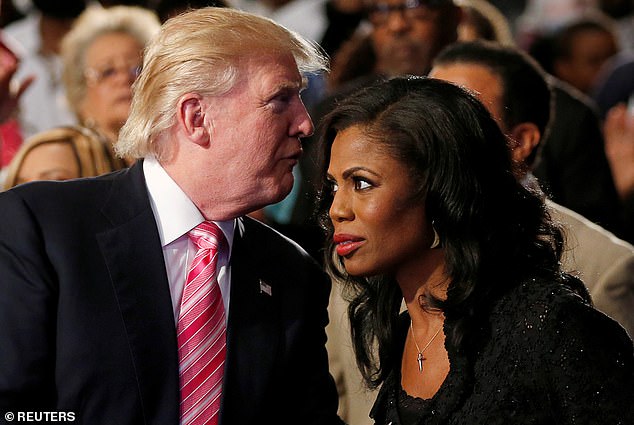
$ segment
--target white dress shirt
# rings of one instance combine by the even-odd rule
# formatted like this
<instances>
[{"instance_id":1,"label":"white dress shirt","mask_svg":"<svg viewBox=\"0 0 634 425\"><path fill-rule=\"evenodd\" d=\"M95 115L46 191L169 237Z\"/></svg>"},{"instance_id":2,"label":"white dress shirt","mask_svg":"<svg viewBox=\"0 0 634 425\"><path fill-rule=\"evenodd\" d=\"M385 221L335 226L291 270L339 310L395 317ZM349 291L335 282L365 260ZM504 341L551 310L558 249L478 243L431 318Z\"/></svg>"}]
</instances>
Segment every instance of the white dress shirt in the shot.
<instances>
[{"instance_id":1,"label":"white dress shirt","mask_svg":"<svg viewBox=\"0 0 634 425\"><path fill-rule=\"evenodd\" d=\"M147 157L142 164L151 205L158 228L170 289L175 323L178 322L180 304L189 266L193 260L197 249L186 233L205 220L204 217L193 203L162 167L154 157ZM221 244L220 251L218 255L218 280L222 295L225 308L225 318L228 318L230 295L230 258L235 228L235 219L230 221L214 222L220 227L228 244Z\"/></svg>"}]
</instances>

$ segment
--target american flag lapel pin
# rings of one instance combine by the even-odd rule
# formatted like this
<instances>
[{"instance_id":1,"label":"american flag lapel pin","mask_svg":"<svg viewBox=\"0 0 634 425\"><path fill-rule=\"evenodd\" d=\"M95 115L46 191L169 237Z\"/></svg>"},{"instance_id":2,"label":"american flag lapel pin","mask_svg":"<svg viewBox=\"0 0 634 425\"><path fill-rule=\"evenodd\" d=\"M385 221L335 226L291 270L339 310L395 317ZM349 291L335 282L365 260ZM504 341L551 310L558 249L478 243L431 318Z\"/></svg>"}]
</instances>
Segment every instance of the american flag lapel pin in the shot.
<instances>
[{"instance_id":1,"label":"american flag lapel pin","mask_svg":"<svg viewBox=\"0 0 634 425\"><path fill-rule=\"evenodd\" d=\"M264 293L270 296L272 296L272 290L271 286L261 279L259 279L259 281L260 293Z\"/></svg>"}]
</instances>

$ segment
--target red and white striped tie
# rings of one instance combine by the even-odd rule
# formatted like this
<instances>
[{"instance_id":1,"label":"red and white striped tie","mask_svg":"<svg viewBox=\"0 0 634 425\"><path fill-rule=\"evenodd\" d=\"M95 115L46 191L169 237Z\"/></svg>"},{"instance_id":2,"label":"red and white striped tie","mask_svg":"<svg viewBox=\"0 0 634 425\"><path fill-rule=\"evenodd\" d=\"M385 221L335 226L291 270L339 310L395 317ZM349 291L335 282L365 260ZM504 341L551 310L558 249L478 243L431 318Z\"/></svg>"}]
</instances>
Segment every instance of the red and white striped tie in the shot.
<instances>
[{"instance_id":1,"label":"red and white striped tie","mask_svg":"<svg viewBox=\"0 0 634 425\"><path fill-rule=\"evenodd\" d=\"M218 248L223 237L220 229L214 223L205 221L190 231L188 235L198 249L188 272L181 303L177 331L177 338L179 349L179 362L181 401L181 425L218 424L224 365L226 354L226 334L225 311L220 289L217 280L217 264Z\"/></svg>"}]
</instances>

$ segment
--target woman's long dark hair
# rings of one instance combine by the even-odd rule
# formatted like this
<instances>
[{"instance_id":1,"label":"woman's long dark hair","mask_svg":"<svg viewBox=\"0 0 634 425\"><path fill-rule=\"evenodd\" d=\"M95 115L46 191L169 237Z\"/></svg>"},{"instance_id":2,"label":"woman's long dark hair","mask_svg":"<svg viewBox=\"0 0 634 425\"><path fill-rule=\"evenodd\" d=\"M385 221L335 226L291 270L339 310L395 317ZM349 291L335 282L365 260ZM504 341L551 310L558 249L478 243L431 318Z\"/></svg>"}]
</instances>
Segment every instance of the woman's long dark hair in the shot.
<instances>
[{"instance_id":1,"label":"woman's long dark hair","mask_svg":"<svg viewBox=\"0 0 634 425\"><path fill-rule=\"evenodd\" d=\"M321 219L329 240L326 252L326 265L335 280L342 283L350 299L349 314L357 362L366 381L372 387L380 385L386 377L392 364L401 364L398 360L400 341L395 337L402 297L400 289L391 276L360 278L348 275L334 251L332 225L327 214L332 201L325 177L330 157L330 149L337 133L352 126L361 126L369 138L408 168L410 177L417 183L417 195L424 201L428 219L434 222L444 250L449 285L446 300L427 298L427 305L439 308L454 325L447 336L449 343L462 352L473 350L477 341L476 328L495 300L505 291L529 278L541 276L555 280L562 279L558 264L563 244L562 232L550 220L540 195L523 187L517 180L506 139L489 113L474 96L453 84L429 78L408 77L391 79L360 90L340 102L324 120L322 128L324 187L320 202Z\"/></svg>"}]
</instances>

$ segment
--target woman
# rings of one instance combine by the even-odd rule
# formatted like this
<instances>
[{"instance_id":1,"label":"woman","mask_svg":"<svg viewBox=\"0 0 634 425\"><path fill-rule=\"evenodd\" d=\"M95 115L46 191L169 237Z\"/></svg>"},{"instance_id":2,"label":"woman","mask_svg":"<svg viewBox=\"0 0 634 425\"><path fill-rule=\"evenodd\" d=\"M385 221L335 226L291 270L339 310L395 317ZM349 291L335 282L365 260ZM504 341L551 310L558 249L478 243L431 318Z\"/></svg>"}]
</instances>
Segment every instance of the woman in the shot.
<instances>
[{"instance_id":1,"label":"woman","mask_svg":"<svg viewBox=\"0 0 634 425\"><path fill-rule=\"evenodd\" d=\"M115 157L108 145L94 132L84 127L59 127L39 133L26 140L9 165L4 185L5 190L22 183L39 180L65 180L82 177L95 176L113 171L124 167L125 163L120 159Z\"/></svg>"},{"instance_id":2,"label":"woman","mask_svg":"<svg viewBox=\"0 0 634 425\"><path fill-rule=\"evenodd\" d=\"M81 124L97 131L112 143L117 141L119 131L128 117L132 93L131 87L141 69L142 63L142 52L147 42L161 27L156 15L151 11L131 6L116 6L109 8L92 6L82 13L70 32L64 38L62 44L62 54L64 65L63 77L69 102Z\"/></svg>"},{"instance_id":3,"label":"woman","mask_svg":"<svg viewBox=\"0 0 634 425\"><path fill-rule=\"evenodd\" d=\"M632 342L622 328L589 305L584 285L559 269L563 233L548 217L541 197L518 184L503 134L484 107L472 95L449 83L423 78L396 78L359 91L337 105L325 120L323 138L328 190L321 201L330 240L326 251L329 271L350 296L349 315L357 363L368 386L381 388L371 414L377 424L554 424L633 423L634 361ZM408 309L400 315L402 301Z\"/></svg>"}]
</instances>

